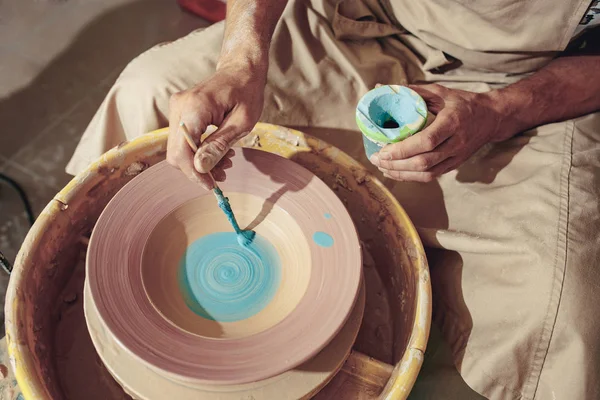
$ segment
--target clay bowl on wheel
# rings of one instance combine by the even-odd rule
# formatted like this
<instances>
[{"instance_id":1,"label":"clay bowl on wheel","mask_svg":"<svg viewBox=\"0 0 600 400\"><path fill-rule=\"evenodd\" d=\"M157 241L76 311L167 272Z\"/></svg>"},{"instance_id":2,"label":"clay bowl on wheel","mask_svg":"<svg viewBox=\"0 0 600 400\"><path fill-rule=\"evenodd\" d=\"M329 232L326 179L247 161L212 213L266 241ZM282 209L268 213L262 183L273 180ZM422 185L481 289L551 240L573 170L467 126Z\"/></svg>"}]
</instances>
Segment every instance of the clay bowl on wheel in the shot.
<instances>
[{"instance_id":1,"label":"clay bowl on wheel","mask_svg":"<svg viewBox=\"0 0 600 400\"><path fill-rule=\"evenodd\" d=\"M358 235L345 208L333 191L306 169L283 157L252 149L240 149L233 159L234 167L228 170L228 179L221 185L242 227L250 226L258 234L249 246L239 246L235 233L211 192L190 181L178 170L163 162L142 173L115 195L101 215L93 231L87 254L87 283L95 308L118 344L136 356L146 365L175 380L207 384L245 384L273 377L297 366L313 357L330 342L343 326L355 303L362 277L362 261Z\"/></svg>"}]
</instances>

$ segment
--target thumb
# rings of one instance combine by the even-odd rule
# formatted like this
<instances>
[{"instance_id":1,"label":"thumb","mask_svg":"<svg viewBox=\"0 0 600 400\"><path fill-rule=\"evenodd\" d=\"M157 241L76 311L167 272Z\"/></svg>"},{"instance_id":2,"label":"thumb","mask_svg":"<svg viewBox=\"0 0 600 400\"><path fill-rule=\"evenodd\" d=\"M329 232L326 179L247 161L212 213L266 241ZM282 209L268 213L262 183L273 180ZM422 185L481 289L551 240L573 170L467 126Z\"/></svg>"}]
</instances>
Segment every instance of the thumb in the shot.
<instances>
[{"instance_id":1,"label":"thumb","mask_svg":"<svg viewBox=\"0 0 600 400\"><path fill-rule=\"evenodd\" d=\"M208 136L199 149L194 158L194 165L197 171L201 173L206 173L210 172L236 142L250 132L254 126L255 122L250 122L245 113L238 110L233 110L225 119L221 125L215 132Z\"/></svg>"}]
</instances>

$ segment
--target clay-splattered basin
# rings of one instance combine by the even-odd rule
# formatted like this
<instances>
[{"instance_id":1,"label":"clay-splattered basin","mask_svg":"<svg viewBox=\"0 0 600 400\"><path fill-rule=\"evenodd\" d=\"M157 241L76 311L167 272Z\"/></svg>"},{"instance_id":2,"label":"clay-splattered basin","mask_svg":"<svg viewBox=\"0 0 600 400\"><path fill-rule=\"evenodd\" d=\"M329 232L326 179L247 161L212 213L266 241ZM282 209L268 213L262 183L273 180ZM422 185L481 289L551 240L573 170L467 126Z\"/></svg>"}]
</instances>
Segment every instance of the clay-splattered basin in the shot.
<instances>
[{"instance_id":1,"label":"clay-splattered basin","mask_svg":"<svg viewBox=\"0 0 600 400\"><path fill-rule=\"evenodd\" d=\"M123 185L146 168L165 158L167 131L161 130L114 148L68 184L47 206L28 235L18 256L10 283L6 306L6 331L11 363L25 399L59 399L64 398L119 399L128 397L103 369L96 356L85 327L82 309L83 271L81 260L86 248L86 240L105 205ZM347 208L357 229L362 243L367 299L363 324L352 353L336 377L316 395L316 399L406 399L420 370L428 336L431 313L431 294L428 269L422 245L414 228L404 211L383 185L367 172L360 164L338 149L308 135L273 125L259 124L241 145L276 153L289 158L307 168L334 189ZM61 341L66 334L71 336Z\"/></svg>"}]
</instances>

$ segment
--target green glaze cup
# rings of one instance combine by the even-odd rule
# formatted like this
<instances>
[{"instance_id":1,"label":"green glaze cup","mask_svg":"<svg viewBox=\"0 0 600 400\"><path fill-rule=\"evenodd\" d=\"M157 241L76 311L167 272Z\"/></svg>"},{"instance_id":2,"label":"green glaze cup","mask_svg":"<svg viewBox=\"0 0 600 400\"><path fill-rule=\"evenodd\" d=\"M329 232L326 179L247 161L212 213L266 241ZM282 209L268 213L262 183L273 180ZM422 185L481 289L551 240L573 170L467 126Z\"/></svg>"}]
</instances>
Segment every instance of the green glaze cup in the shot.
<instances>
[{"instance_id":1,"label":"green glaze cup","mask_svg":"<svg viewBox=\"0 0 600 400\"><path fill-rule=\"evenodd\" d=\"M401 141L418 132L427 124L427 106L422 97L410 88L398 85L386 85L374 89L365 94L360 100L356 109L356 122L362 133L365 152L368 158L382 149L386 145Z\"/></svg>"}]
</instances>

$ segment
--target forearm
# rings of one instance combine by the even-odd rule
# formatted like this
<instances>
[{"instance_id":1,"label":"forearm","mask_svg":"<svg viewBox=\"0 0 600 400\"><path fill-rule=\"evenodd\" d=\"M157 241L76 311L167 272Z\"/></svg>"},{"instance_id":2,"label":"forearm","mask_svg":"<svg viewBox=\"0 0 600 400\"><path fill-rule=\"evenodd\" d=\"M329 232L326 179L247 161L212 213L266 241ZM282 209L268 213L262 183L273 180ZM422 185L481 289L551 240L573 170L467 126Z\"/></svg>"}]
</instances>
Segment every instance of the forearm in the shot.
<instances>
[{"instance_id":1,"label":"forearm","mask_svg":"<svg viewBox=\"0 0 600 400\"><path fill-rule=\"evenodd\" d=\"M286 4L287 0L230 0L227 4L227 18L223 44L219 61L217 68L227 65L240 65L245 68L267 69L269 49L273 32Z\"/></svg>"},{"instance_id":2,"label":"forearm","mask_svg":"<svg viewBox=\"0 0 600 400\"><path fill-rule=\"evenodd\" d=\"M562 121L600 110L600 55L587 55L558 58L544 68L529 77L522 80L503 89L489 92L489 95L514 134L518 133L543 124Z\"/></svg>"}]
</instances>

